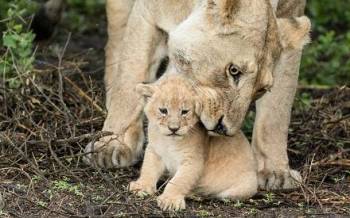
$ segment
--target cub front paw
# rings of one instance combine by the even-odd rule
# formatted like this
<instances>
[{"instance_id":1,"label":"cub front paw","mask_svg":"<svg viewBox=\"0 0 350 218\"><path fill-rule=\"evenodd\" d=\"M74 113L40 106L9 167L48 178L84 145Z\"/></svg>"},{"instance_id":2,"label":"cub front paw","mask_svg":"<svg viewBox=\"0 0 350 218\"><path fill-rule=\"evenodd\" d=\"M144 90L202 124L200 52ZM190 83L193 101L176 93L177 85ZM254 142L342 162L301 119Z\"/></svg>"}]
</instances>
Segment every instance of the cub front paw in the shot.
<instances>
[{"instance_id":1,"label":"cub front paw","mask_svg":"<svg viewBox=\"0 0 350 218\"><path fill-rule=\"evenodd\" d=\"M278 170L270 171L266 169L258 173L259 184L259 188L265 190L269 191L272 190L289 190L298 188L300 183L302 182L302 178L299 172L295 170Z\"/></svg>"},{"instance_id":2,"label":"cub front paw","mask_svg":"<svg viewBox=\"0 0 350 218\"><path fill-rule=\"evenodd\" d=\"M132 192L133 192L140 196L151 195L152 195L156 192L156 188L154 186L148 185L145 184L139 181L132 181L134 182L130 182L129 187L129 191Z\"/></svg>"},{"instance_id":3,"label":"cub front paw","mask_svg":"<svg viewBox=\"0 0 350 218\"><path fill-rule=\"evenodd\" d=\"M175 211L184 210L186 207L185 201L184 197L178 196L169 196L162 194L157 199L157 203L160 208L164 211Z\"/></svg>"},{"instance_id":4,"label":"cub front paw","mask_svg":"<svg viewBox=\"0 0 350 218\"><path fill-rule=\"evenodd\" d=\"M103 168L116 168L127 167L133 164L136 159L134 153L130 148L130 147L123 143L119 141L118 137L112 137L108 136L110 137L105 137L94 143L89 143L86 147L84 152L88 154L82 159L86 164L93 165Z\"/></svg>"}]
</instances>

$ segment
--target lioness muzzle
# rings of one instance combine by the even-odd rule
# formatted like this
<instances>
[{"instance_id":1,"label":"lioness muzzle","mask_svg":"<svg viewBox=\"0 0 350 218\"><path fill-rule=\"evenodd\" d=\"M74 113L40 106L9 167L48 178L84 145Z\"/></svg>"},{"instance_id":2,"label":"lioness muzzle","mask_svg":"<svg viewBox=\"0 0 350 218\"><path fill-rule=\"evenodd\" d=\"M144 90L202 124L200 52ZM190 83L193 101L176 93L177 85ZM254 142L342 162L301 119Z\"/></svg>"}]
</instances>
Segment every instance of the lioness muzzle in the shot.
<instances>
[{"instance_id":1,"label":"lioness muzzle","mask_svg":"<svg viewBox=\"0 0 350 218\"><path fill-rule=\"evenodd\" d=\"M212 130L208 130L215 133L219 135L222 135L227 136L227 129L224 123L223 122L224 116L222 116L218 121L218 122L214 129Z\"/></svg>"}]
</instances>

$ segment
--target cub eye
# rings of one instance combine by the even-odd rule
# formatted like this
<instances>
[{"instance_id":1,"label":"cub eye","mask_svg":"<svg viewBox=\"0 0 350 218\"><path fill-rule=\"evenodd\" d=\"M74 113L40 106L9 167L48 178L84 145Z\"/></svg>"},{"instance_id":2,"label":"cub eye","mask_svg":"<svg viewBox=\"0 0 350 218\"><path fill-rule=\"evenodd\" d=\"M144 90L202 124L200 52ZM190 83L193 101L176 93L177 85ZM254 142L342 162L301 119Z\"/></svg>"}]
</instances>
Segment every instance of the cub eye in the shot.
<instances>
[{"instance_id":1,"label":"cub eye","mask_svg":"<svg viewBox=\"0 0 350 218\"><path fill-rule=\"evenodd\" d=\"M160 113L164 115L167 115L168 114L168 110L165 108L159 108Z\"/></svg>"},{"instance_id":2,"label":"cub eye","mask_svg":"<svg viewBox=\"0 0 350 218\"><path fill-rule=\"evenodd\" d=\"M239 80L241 75L242 75L242 73L237 66L233 64L229 64L226 71L227 71L227 73L231 76L232 76L236 83L238 83Z\"/></svg>"},{"instance_id":3,"label":"cub eye","mask_svg":"<svg viewBox=\"0 0 350 218\"><path fill-rule=\"evenodd\" d=\"M181 115L187 115L189 112L189 110L182 110L181 113Z\"/></svg>"}]
</instances>

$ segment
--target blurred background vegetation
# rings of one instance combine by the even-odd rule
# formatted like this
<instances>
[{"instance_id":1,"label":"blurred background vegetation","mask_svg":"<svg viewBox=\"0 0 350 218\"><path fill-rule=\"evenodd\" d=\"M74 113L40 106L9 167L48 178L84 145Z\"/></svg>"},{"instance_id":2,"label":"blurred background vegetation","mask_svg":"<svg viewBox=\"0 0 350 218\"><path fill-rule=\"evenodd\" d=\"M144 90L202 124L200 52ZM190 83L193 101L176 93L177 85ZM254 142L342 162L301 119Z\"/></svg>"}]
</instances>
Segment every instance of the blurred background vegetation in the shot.
<instances>
[{"instance_id":1,"label":"blurred background vegetation","mask_svg":"<svg viewBox=\"0 0 350 218\"><path fill-rule=\"evenodd\" d=\"M321 0L308 0L306 13L311 19L313 24L312 43L304 51L304 56L302 61L300 81L305 84L316 84L332 86L339 85L350 85L350 1L348 0L333 1Z\"/></svg>"},{"instance_id":2,"label":"blurred background vegetation","mask_svg":"<svg viewBox=\"0 0 350 218\"><path fill-rule=\"evenodd\" d=\"M313 24L312 43L305 48L304 55L301 66L300 83L306 85L324 86L329 87L346 85L350 85L350 0L331 1L325 0L308 0L306 13L311 19ZM0 44L0 74L1 78L6 78L11 87L17 87L21 84L18 81L19 74L25 74L30 72L34 57L32 54L33 46L33 34L29 33L28 24L34 11L38 9L38 4L45 1L14 0L0 0L0 30L2 33ZM104 0L67 0L66 12L63 17L62 26L70 31L74 34L83 34L89 30L91 23L91 19L102 19L104 16Z\"/></svg>"}]
</instances>

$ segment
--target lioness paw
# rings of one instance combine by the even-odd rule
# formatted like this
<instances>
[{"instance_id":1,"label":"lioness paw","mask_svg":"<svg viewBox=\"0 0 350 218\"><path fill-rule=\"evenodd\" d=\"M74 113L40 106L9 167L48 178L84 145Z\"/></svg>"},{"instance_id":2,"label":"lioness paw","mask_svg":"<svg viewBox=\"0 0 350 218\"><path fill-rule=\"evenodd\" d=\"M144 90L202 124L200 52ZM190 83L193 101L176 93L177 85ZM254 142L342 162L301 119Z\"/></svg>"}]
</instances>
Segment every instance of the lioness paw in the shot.
<instances>
[{"instance_id":1,"label":"lioness paw","mask_svg":"<svg viewBox=\"0 0 350 218\"><path fill-rule=\"evenodd\" d=\"M269 191L272 190L289 190L298 188L300 183L302 182L302 178L299 172L294 170L278 171L270 171L264 170L260 172L259 173L258 177L259 181L259 188L265 190Z\"/></svg>"},{"instance_id":2,"label":"lioness paw","mask_svg":"<svg viewBox=\"0 0 350 218\"><path fill-rule=\"evenodd\" d=\"M162 194L157 199L157 203L160 208L164 211L175 211L184 210L186 207L185 201L184 197L180 196L175 197L169 196Z\"/></svg>"},{"instance_id":3,"label":"lioness paw","mask_svg":"<svg viewBox=\"0 0 350 218\"><path fill-rule=\"evenodd\" d=\"M84 152L88 154L82 160L87 164L97 166L103 168L115 168L128 167L136 162L136 158L132 151L131 151L130 147L122 143L115 138L109 137L105 137L94 143L89 143L86 147Z\"/></svg>"},{"instance_id":4,"label":"lioness paw","mask_svg":"<svg viewBox=\"0 0 350 218\"><path fill-rule=\"evenodd\" d=\"M294 170L290 170L289 172L289 176L291 179L285 181L283 188L284 189L291 189L298 188L302 182L302 177L300 173L298 171Z\"/></svg>"},{"instance_id":5,"label":"lioness paw","mask_svg":"<svg viewBox=\"0 0 350 218\"><path fill-rule=\"evenodd\" d=\"M112 154L112 162L114 167L127 167L134 164L136 159L133 154L133 153L130 148L130 147L124 144L118 143L120 142L115 142L113 148L114 148Z\"/></svg>"},{"instance_id":6,"label":"lioness paw","mask_svg":"<svg viewBox=\"0 0 350 218\"><path fill-rule=\"evenodd\" d=\"M148 185L145 184L139 181L132 181L134 182L130 182L129 187L129 191L133 192L140 196L144 197L146 195L152 195L156 192L156 188L154 186Z\"/></svg>"}]
</instances>

